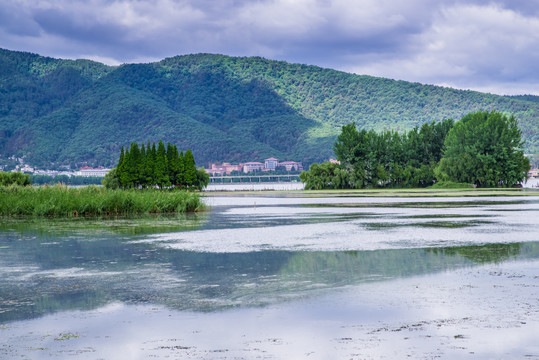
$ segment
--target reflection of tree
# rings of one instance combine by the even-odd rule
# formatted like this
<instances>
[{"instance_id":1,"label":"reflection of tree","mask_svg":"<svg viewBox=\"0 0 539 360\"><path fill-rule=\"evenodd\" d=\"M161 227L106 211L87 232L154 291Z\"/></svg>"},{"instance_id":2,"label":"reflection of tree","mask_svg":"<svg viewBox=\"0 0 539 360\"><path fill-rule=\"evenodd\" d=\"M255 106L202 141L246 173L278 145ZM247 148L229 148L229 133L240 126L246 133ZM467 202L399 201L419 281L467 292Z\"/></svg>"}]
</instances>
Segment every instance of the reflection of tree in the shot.
<instances>
[{"instance_id":1,"label":"reflection of tree","mask_svg":"<svg viewBox=\"0 0 539 360\"><path fill-rule=\"evenodd\" d=\"M452 269L473 264L498 263L515 257L537 257L539 252L539 243L528 243L524 244L514 243L512 244L492 244L477 246L469 246L437 248L363 251L331 252L295 252L280 270L280 276L330 286L358 283L365 281L417 275Z\"/></svg>"},{"instance_id":2,"label":"reflection of tree","mask_svg":"<svg viewBox=\"0 0 539 360\"><path fill-rule=\"evenodd\" d=\"M439 248L427 249L427 251L438 254L454 256L462 256L476 263L483 264L492 262L497 263L504 261L512 257L519 255L521 251L521 245L518 243L513 243L511 244L489 244L478 246L465 246L461 247Z\"/></svg>"},{"instance_id":3,"label":"reflection of tree","mask_svg":"<svg viewBox=\"0 0 539 360\"><path fill-rule=\"evenodd\" d=\"M136 216L113 216L86 218L38 218L34 217L28 218L3 218L0 224L0 231L14 231L23 235L34 236L38 238L45 238L57 236L66 236L83 233L89 235L97 233L133 235L143 234L162 233L195 229L200 227L201 223L208 214L200 211L199 213L179 214L151 214Z\"/></svg>"},{"instance_id":4,"label":"reflection of tree","mask_svg":"<svg viewBox=\"0 0 539 360\"><path fill-rule=\"evenodd\" d=\"M296 298L320 289L329 289L371 281L433 273L481 263L498 262L510 257L539 259L539 242L430 249L401 249L366 251L326 252L259 251L242 253L209 253L178 250L143 241L149 237L135 235L162 226L155 223L149 228L139 222L117 223L118 229L109 231L110 225L99 231L98 221L75 226L62 228L61 221L44 222L34 228L27 222L23 225L0 225L0 268L17 270L0 273L0 323L40 316L56 311L81 309L85 310L94 309L111 302L159 304L178 310L212 311L235 306L261 306ZM201 226L200 219L191 222L175 218L163 220L167 229ZM140 230L131 231L130 226Z\"/></svg>"},{"instance_id":5,"label":"reflection of tree","mask_svg":"<svg viewBox=\"0 0 539 360\"><path fill-rule=\"evenodd\" d=\"M285 265L280 270L281 275L327 286L338 286L376 280L417 275L449 269L465 265L458 257L427 252L423 249L393 249L391 250L332 252L303 252L295 253Z\"/></svg>"}]
</instances>

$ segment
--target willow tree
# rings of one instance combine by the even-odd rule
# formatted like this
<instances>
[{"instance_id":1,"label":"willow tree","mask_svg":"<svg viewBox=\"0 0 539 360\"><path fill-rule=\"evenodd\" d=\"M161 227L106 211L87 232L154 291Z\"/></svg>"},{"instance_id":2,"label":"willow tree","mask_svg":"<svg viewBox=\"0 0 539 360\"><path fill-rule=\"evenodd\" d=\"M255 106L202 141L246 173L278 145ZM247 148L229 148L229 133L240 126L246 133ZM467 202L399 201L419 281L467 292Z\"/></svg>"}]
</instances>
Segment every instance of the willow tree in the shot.
<instances>
[{"instance_id":1,"label":"willow tree","mask_svg":"<svg viewBox=\"0 0 539 360\"><path fill-rule=\"evenodd\" d=\"M436 170L438 180L460 182L474 184L479 187L509 187L524 180L530 167L529 161L524 155L522 149L523 142L521 138L521 133L516 120L513 116L508 117L502 113L494 111L490 112L480 111L465 116L450 129L445 141L445 150L442 158Z\"/></svg>"}]
</instances>

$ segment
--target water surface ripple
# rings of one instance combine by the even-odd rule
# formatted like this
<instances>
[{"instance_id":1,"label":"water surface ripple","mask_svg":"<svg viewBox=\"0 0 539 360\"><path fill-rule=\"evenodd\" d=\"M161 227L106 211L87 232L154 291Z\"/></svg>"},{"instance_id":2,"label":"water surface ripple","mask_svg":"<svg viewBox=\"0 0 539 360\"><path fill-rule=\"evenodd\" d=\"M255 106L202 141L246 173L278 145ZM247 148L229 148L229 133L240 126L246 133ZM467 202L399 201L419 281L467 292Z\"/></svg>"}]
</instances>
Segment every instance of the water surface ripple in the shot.
<instances>
[{"instance_id":1,"label":"water surface ripple","mask_svg":"<svg viewBox=\"0 0 539 360\"><path fill-rule=\"evenodd\" d=\"M193 216L73 220L4 219L0 226L0 358L108 358L129 359L153 357L210 358L287 358L289 353L296 358L380 358L404 354L417 358L448 357L539 357L537 343L530 334L539 332L539 197L397 198L297 198L271 193L266 196L206 197L213 210Z\"/></svg>"}]
</instances>

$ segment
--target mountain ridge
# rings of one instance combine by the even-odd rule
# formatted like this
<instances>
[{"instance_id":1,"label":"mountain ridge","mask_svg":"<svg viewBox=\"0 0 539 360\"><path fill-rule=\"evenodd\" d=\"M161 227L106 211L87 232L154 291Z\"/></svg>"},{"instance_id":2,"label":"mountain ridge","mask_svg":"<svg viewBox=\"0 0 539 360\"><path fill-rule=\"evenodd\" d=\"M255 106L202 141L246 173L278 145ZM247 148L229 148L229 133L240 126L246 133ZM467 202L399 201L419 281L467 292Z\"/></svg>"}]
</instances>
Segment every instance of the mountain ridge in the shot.
<instances>
[{"instance_id":1,"label":"mountain ridge","mask_svg":"<svg viewBox=\"0 0 539 360\"><path fill-rule=\"evenodd\" d=\"M181 150L192 149L198 164L206 164L212 161L255 161L272 156L281 159L302 161L307 164L324 160L333 155L332 146L341 126L354 121L359 128L405 130L429 121L440 121L446 118L458 119L467 113L479 110L496 110L513 114L518 119L525 139L527 152L537 152L539 141L539 97L530 95L503 96L347 73L310 65L294 64L257 57L236 57L212 54L195 54L170 57L157 62L111 66L88 60L65 60L0 49L0 153L3 158L13 155L26 157L28 163L38 165L54 163L69 164L114 165L119 154L119 148L133 141L142 142L162 140L177 144Z\"/></svg>"}]
</instances>

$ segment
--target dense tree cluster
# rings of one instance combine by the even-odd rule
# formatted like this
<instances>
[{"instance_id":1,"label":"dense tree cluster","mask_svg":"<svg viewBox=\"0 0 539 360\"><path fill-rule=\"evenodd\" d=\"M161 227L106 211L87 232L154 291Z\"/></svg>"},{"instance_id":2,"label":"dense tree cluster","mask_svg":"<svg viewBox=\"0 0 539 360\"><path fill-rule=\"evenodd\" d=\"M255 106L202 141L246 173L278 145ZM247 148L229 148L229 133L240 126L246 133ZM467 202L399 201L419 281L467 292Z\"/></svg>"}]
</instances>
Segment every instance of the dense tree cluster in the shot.
<instances>
[{"instance_id":1,"label":"dense tree cluster","mask_svg":"<svg viewBox=\"0 0 539 360\"><path fill-rule=\"evenodd\" d=\"M194 158L191 150L178 152L177 146L169 143L165 146L164 141L159 141L158 145L148 143L145 147L144 143L139 147L138 143L132 142L129 149L124 149L122 146L118 165L106 177L103 182L106 187L135 188L143 188L152 187L167 188L172 186L201 189L207 185L209 181L209 177L203 169L197 170Z\"/></svg>"},{"instance_id":2,"label":"dense tree cluster","mask_svg":"<svg viewBox=\"0 0 539 360\"><path fill-rule=\"evenodd\" d=\"M24 186L31 185L31 182L30 175L21 173L22 172L6 172L2 171L1 173L0 171L0 186L6 186L15 185Z\"/></svg>"},{"instance_id":3,"label":"dense tree cluster","mask_svg":"<svg viewBox=\"0 0 539 360\"><path fill-rule=\"evenodd\" d=\"M479 187L494 187L498 186L507 187L522 181L530 167L529 159L524 156L522 149L523 143L516 119L512 116L508 117L498 112L475 112L467 115L457 122L446 138L444 155L437 169L437 178L441 180L448 180L473 184Z\"/></svg>"},{"instance_id":4,"label":"dense tree cluster","mask_svg":"<svg viewBox=\"0 0 539 360\"><path fill-rule=\"evenodd\" d=\"M386 131L378 133L373 130L368 131L364 130L358 131L354 123L343 126L342 131L334 145L334 152L341 164L326 163L322 164L313 164L308 172L302 173L302 181L306 183L306 188L318 189L327 188L338 188L342 189L353 188L388 187L419 187L432 185L435 179L434 170L441 157L445 137L453 125L453 120L445 120L439 123L425 123L420 129L416 128L403 134L393 131Z\"/></svg>"},{"instance_id":5,"label":"dense tree cluster","mask_svg":"<svg viewBox=\"0 0 539 360\"><path fill-rule=\"evenodd\" d=\"M31 180L32 184L36 185L40 185L51 184L51 185L60 183L60 184L80 186L81 185L100 185L103 178L101 177L72 176L64 175L51 176L49 175L31 175Z\"/></svg>"},{"instance_id":6,"label":"dense tree cluster","mask_svg":"<svg viewBox=\"0 0 539 360\"><path fill-rule=\"evenodd\" d=\"M317 189L332 188L339 189L385 187L424 187L432 185L437 181L466 183L481 187L496 186L508 187L524 180L529 169L529 160L523 156L521 134L514 117L508 117L496 111L488 112L479 111L465 116L456 124L450 119L439 122L426 123L422 127L400 134L394 131L377 132L364 130L358 131L354 122L344 126L334 145L334 152L341 164L327 163L311 165L310 170L299 175L307 189Z\"/></svg>"}]
</instances>

